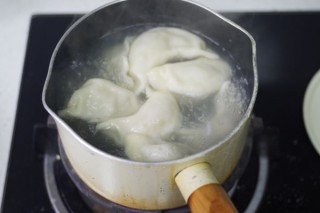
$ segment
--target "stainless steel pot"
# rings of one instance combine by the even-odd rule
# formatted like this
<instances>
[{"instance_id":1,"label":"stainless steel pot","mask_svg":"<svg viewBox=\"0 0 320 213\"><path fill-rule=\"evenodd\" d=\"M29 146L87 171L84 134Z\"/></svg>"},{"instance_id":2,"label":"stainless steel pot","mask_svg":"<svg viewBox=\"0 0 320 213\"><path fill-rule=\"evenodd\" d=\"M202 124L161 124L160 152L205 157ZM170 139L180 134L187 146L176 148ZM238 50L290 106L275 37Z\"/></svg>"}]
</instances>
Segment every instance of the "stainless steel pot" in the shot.
<instances>
[{"instance_id":1,"label":"stainless steel pot","mask_svg":"<svg viewBox=\"0 0 320 213\"><path fill-rule=\"evenodd\" d=\"M112 201L129 207L141 209L165 209L174 208L185 204L184 196L187 201L193 190L214 181L200 178L197 183L191 183L187 181L187 185L197 185L195 189L182 189L182 195L176 183L176 179L183 178L191 174L184 174L190 167L196 175L206 173L212 170L217 182L222 183L231 174L241 155L246 139L250 118L257 92L257 77L255 47L255 43L253 39L245 30L218 14L205 7L189 1L177 0L130 0L128 1L118 1L104 6L84 16L71 26L63 36L55 49L51 60L48 74L43 91L43 105L56 122L63 147L72 166L79 176L89 187L102 196ZM138 24L150 24L176 24L198 32L214 40L229 51L242 69L237 71L239 76L244 79L247 85L248 104L245 114L234 130L223 140L209 148L196 154L175 161L149 163L132 161L111 155L98 149L90 144L81 137L61 118L56 113L64 107L65 100L71 93L69 87L75 77L78 82L81 77L70 68L73 64L74 60L81 61L87 48L107 33L117 29L132 26ZM71 83L65 80L70 78Z\"/></svg>"}]
</instances>

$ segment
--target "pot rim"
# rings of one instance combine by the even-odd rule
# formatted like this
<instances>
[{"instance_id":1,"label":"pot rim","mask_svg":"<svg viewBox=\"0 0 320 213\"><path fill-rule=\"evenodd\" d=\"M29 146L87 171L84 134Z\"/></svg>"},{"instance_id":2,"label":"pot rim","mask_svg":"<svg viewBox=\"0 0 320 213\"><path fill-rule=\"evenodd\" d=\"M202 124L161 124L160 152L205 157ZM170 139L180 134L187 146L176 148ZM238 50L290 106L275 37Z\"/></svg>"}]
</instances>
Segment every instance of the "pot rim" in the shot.
<instances>
[{"instance_id":1,"label":"pot rim","mask_svg":"<svg viewBox=\"0 0 320 213\"><path fill-rule=\"evenodd\" d=\"M111 5L121 3L129 0L115 0L115 1L105 4L88 13L81 17L74 23L69 27L60 39L55 48L51 57L49 65L48 71L43 90L42 95L42 102L44 107L53 118L57 122L58 122L68 131L83 145L91 151L98 154L115 161L122 163L128 163L133 164L139 166L166 166L178 163L178 164L187 162L205 155L209 153L218 147L222 144L231 139L245 124L245 123L250 117L255 103L258 90L258 78L257 74L256 53L256 43L253 37L244 29L235 23L204 5L190 0L179 0L181 1L189 3L208 11L209 12L242 32L250 39L252 47L252 62L254 79L253 84L253 90L250 102L243 116L238 124L224 139L201 151L187 156L179 159L166 161L156 162L150 162L136 161L119 157L108 153L101 150L92 145L82 138L62 119L47 105L46 100L46 93L47 89L52 73L52 69L55 62L56 57L57 53L65 39L70 33L74 29L90 16L99 11Z\"/></svg>"}]
</instances>

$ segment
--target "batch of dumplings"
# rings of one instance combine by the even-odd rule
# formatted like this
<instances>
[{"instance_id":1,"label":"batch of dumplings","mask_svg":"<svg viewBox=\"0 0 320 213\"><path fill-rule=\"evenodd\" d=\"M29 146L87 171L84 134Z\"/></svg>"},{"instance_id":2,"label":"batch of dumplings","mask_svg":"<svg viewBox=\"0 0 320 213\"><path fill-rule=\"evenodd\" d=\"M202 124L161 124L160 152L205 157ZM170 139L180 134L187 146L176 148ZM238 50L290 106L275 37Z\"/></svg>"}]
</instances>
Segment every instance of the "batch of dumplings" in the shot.
<instances>
[{"instance_id":1,"label":"batch of dumplings","mask_svg":"<svg viewBox=\"0 0 320 213\"><path fill-rule=\"evenodd\" d=\"M65 108L58 113L63 118L77 118L96 125L96 130L113 139L118 147L122 147L129 160L151 162L175 160L196 153L209 147L222 140L238 123L244 110L242 102L245 94L232 79L233 71L230 65L215 52L209 48L205 41L195 34L180 28L170 27L156 27L147 30L136 36L128 36L121 43L107 51L106 55L108 63L105 64L106 72L103 78L93 78L86 81L81 87L76 89L66 104Z\"/></svg>"}]
</instances>

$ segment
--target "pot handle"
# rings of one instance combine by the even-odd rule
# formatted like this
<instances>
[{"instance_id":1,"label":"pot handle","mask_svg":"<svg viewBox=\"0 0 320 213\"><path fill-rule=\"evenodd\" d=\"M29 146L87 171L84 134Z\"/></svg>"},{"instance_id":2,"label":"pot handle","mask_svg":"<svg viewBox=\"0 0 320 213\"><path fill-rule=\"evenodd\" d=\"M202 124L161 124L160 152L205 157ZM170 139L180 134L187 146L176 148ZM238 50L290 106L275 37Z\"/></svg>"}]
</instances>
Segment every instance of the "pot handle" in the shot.
<instances>
[{"instance_id":1,"label":"pot handle","mask_svg":"<svg viewBox=\"0 0 320 213\"><path fill-rule=\"evenodd\" d=\"M192 213L211 213L215 212L224 213L234 213L238 212L232 202L223 188L218 182L213 173L211 167L208 163L199 163L186 168L180 172L176 175L175 180L186 202L187 202Z\"/></svg>"}]
</instances>

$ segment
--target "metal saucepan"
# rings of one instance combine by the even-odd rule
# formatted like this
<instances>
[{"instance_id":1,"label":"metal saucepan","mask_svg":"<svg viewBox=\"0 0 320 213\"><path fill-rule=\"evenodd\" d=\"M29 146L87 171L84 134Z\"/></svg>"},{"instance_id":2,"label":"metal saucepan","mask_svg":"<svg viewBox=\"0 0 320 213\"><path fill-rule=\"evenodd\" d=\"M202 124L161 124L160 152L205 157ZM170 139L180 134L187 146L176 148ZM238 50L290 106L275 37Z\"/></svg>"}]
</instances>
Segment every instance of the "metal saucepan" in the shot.
<instances>
[{"instance_id":1,"label":"metal saucepan","mask_svg":"<svg viewBox=\"0 0 320 213\"><path fill-rule=\"evenodd\" d=\"M209 190L217 191L219 195L221 189L215 184L224 182L233 171L242 153L246 138L251 115L257 92L257 77L255 47L255 43L253 39L245 30L218 14L205 7L189 1L179 0L129 0L127 1L118 1L104 6L84 16L71 26L63 36L55 49L51 60L48 74L43 91L43 103L46 109L55 120L65 153L72 166L80 178L93 190L107 199L125 206L140 209L168 209L183 206L188 200L191 208L199 208L191 204L191 199L195 193L209 186ZM89 143L64 120L58 116L58 111L64 107L68 98L72 92L70 88L78 86L86 80L78 71L83 68L90 77L86 66L92 66L86 63L88 50L99 39L109 33L121 28L150 23L156 25L173 25L182 26L193 31L198 32L213 40L231 53L234 59L241 68L236 70L246 87L247 99L247 106L242 118L236 127L220 142L200 152L181 159L163 162L138 162L125 159L102 151ZM219 196L213 195L213 199L220 200ZM195 195L194 202L198 202ZM227 206L232 204L227 202Z\"/></svg>"}]
</instances>

